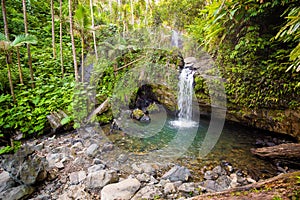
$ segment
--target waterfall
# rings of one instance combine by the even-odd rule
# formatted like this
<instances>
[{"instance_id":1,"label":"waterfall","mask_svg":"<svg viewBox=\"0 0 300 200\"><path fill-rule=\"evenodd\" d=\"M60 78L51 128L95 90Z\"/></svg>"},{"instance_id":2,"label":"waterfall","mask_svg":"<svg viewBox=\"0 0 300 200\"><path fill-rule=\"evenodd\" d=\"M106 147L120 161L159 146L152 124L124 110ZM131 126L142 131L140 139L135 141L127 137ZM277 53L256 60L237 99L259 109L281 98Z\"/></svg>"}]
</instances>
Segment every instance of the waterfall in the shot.
<instances>
[{"instance_id":1,"label":"waterfall","mask_svg":"<svg viewBox=\"0 0 300 200\"><path fill-rule=\"evenodd\" d=\"M179 116L179 121L190 121L192 120L192 116L193 92L193 79L194 71L193 71L188 68L184 68L181 73L180 75L179 82L178 87L179 85L178 105L179 111L178 118Z\"/></svg>"},{"instance_id":2,"label":"waterfall","mask_svg":"<svg viewBox=\"0 0 300 200\"><path fill-rule=\"evenodd\" d=\"M183 41L181 37L181 33L177 31L173 30L172 29L171 42L171 46L176 47L181 49L183 46L182 47Z\"/></svg>"},{"instance_id":3,"label":"waterfall","mask_svg":"<svg viewBox=\"0 0 300 200\"><path fill-rule=\"evenodd\" d=\"M194 71L189 69L190 68L184 68L181 72L181 73L179 77L178 89L179 87L178 94L178 105L179 111L177 120L171 122L172 125L176 127L183 128L195 127L198 126L198 123L194 121L193 120L193 77L195 72Z\"/></svg>"},{"instance_id":4,"label":"waterfall","mask_svg":"<svg viewBox=\"0 0 300 200\"><path fill-rule=\"evenodd\" d=\"M177 47L179 47L179 35L177 31L173 30L172 30L171 45Z\"/></svg>"}]
</instances>

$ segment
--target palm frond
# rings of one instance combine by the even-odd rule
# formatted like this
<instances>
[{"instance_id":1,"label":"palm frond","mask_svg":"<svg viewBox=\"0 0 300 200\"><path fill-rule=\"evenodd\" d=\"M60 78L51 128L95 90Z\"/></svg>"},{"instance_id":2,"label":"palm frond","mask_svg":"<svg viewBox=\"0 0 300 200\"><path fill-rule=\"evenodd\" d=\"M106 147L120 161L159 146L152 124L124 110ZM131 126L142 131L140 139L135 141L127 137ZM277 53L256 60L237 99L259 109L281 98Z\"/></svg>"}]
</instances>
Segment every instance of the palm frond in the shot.
<instances>
[{"instance_id":1,"label":"palm frond","mask_svg":"<svg viewBox=\"0 0 300 200\"><path fill-rule=\"evenodd\" d=\"M14 40L11 44L11 46L16 47L18 47L24 44L35 44L37 43L37 39L34 35L26 34L20 34L22 35L17 35Z\"/></svg>"}]
</instances>

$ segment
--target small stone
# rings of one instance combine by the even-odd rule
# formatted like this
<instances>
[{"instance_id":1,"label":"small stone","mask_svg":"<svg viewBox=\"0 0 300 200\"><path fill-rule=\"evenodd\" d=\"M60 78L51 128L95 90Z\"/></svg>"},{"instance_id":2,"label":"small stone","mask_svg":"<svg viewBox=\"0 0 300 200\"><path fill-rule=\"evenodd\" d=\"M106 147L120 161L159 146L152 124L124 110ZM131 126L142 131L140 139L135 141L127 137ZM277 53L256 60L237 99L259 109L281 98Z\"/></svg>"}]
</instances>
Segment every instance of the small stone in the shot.
<instances>
[{"instance_id":1,"label":"small stone","mask_svg":"<svg viewBox=\"0 0 300 200\"><path fill-rule=\"evenodd\" d=\"M209 190L213 191L217 191L217 187L215 181L211 180L206 180L203 182L203 186Z\"/></svg>"},{"instance_id":2,"label":"small stone","mask_svg":"<svg viewBox=\"0 0 300 200\"><path fill-rule=\"evenodd\" d=\"M146 186L140 189L137 193L132 199L132 200L149 199L153 199L157 198L162 197L162 193L158 188L153 185L149 185L151 186Z\"/></svg>"},{"instance_id":3,"label":"small stone","mask_svg":"<svg viewBox=\"0 0 300 200\"><path fill-rule=\"evenodd\" d=\"M156 170L155 169L152 165L153 164L147 163L142 163L140 166L140 168L143 170L141 171L150 175L155 175L156 174Z\"/></svg>"},{"instance_id":4,"label":"small stone","mask_svg":"<svg viewBox=\"0 0 300 200\"><path fill-rule=\"evenodd\" d=\"M35 150L38 151L42 151L42 150L44 147L44 142L42 142L40 143L35 146Z\"/></svg>"},{"instance_id":5,"label":"small stone","mask_svg":"<svg viewBox=\"0 0 300 200\"><path fill-rule=\"evenodd\" d=\"M51 196L47 194L42 194L38 195L38 196L33 199L35 200L47 200L51 199Z\"/></svg>"},{"instance_id":6,"label":"small stone","mask_svg":"<svg viewBox=\"0 0 300 200\"><path fill-rule=\"evenodd\" d=\"M56 154L49 154L46 156L46 160L47 160L49 164L49 168L55 167L55 164L61 160L62 155L58 153L54 153Z\"/></svg>"},{"instance_id":7,"label":"small stone","mask_svg":"<svg viewBox=\"0 0 300 200\"><path fill-rule=\"evenodd\" d=\"M95 157L95 156L98 152L99 145L97 144L92 144L87 148L86 152L86 156L87 155L91 157Z\"/></svg>"},{"instance_id":8,"label":"small stone","mask_svg":"<svg viewBox=\"0 0 300 200\"><path fill-rule=\"evenodd\" d=\"M216 166L212 171L214 173L218 174L219 176L224 175L226 175L226 171L220 166Z\"/></svg>"},{"instance_id":9,"label":"small stone","mask_svg":"<svg viewBox=\"0 0 300 200\"><path fill-rule=\"evenodd\" d=\"M72 185L62 194L58 197L58 200L65 200L74 199L78 200L85 199L92 199L91 195L85 191L85 190L84 186L80 185Z\"/></svg>"},{"instance_id":10,"label":"small stone","mask_svg":"<svg viewBox=\"0 0 300 200\"><path fill-rule=\"evenodd\" d=\"M125 179L124 181L117 183L108 185L104 187L101 191L101 200L113 200L118 199L127 200L131 199L136 192L137 192L141 185L141 184L137 179L133 179L129 178L131 179Z\"/></svg>"},{"instance_id":11,"label":"small stone","mask_svg":"<svg viewBox=\"0 0 300 200\"><path fill-rule=\"evenodd\" d=\"M151 180L151 176L148 174L144 173L142 174L138 174L136 178L141 182L149 182Z\"/></svg>"},{"instance_id":12,"label":"small stone","mask_svg":"<svg viewBox=\"0 0 300 200\"><path fill-rule=\"evenodd\" d=\"M72 145L70 149L71 149L71 151L75 153L75 154L83 149L83 145L82 142L77 142L73 145Z\"/></svg>"},{"instance_id":13,"label":"small stone","mask_svg":"<svg viewBox=\"0 0 300 200\"><path fill-rule=\"evenodd\" d=\"M255 183L257 182L253 179L249 177L247 177L246 180L250 183Z\"/></svg>"},{"instance_id":14,"label":"small stone","mask_svg":"<svg viewBox=\"0 0 300 200\"><path fill-rule=\"evenodd\" d=\"M112 151L114 149L114 145L111 143L105 143L103 146L101 151L104 152Z\"/></svg>"},{"instance_id":15,"label":"small stone","mask_svg":"<svg viewBox=\"0 0 300 200\"><path fill-rule=\"evenodd\" d=\"M229 188L231 182L231 178L230 180L229 176L225 175L221 176L216 180L217 185L218 185L217 189L218 191L222 191Z\"/></svg>"},{"instance_id":16,"label":"small stone","mask_svg":"<svg viewBox=\"0 0 300 200\"><path fill-rule=\"evenodd\" d=\"M168 183L170 183L170 181L169 180L161 179L159 183L159 185L163 187Z\"/></svg>"},{"instance_id":17,"label":"small stone","mask_svg":"<svg viewBox=\"0 0 300 200\"><path fill-rule=\"evenodd\" d=\"M56 163L55 162L55 167L59 169L63 169L64 167L63 161L62 163L61 161Z\"/></svg>"},{"instance_id":18,"label":"small stone","mask_svg":"<svg viewBox=\"0 0 300 200\"><path fill-rule=\"evenodd\" d=\"M150 176L150 183L148 184L157 184L158 182L159 181L152 176Z\"/></svg>"},{"instance_id":19,"label":"small stone","mask_svg":"<svg viewBox=\"0 0 300 200\"><path fill-rule=\"evenodd\" d=\"M97 164L99 165L95 165L88 168L88 173L91 173L105 169L105 165L101 164Z\"/></svg>"},{"instance_id":20,"label":"small stone","mask_svg":"<svg viewBox=\"0 0 300 200\"><path fill-rule=\"evenodd\" d=\"M220 176L218 174L212 171L209 170L205 172L204 175L204 179L209 180L215 180Z\"/></svg>"},{"instance_id":21,"label":"small stone","mask_svg":"<svg viewBox=\"0 0 300 200\"><path fill-rule=\"evenodd\" d=\"M128 155L124 154L123 154L119 155L119 157L117 158L117 162L118 161L122 163L126 162L128 159Z\"/></svg>"},{"instance_id":22,"label":"small stone","mask_svg":"<svg viewBox=\"0 0 300 200\"><path fill-rule=\"evenodd\" d=\"M164 194L168 195L167 194L175 193L176 192L176 188L174 184L175 183L166 183L164 187Z\"/></svg>"},{"instance_id":23,"label":"small stone","mask_svg":"<svg viewBox=\"0 0 300 200\"><path fill-rule=\"evenodd\" d=\"M195 184L194 182L190 182L188 183L184 183L178 187L178 191L187 193L194 192L195 190Z\"/></svg>"},{"instance_id":24,"label":"small stone","mask_svg":"<svg viewBox=\"0 0 300 200\"><path fill-rule=\"evenodd\" d=\"M103 164L103 163L100 159L96 158L93 160L93 164L97 165L98 164Z\"/></svg>"},{"instance_id":25,"label":"small stone","mask_svg":"<svg viewBox=\"0 0 300 200\"><path fill-rule=\"evenodd\" d=\"M142 168L139 167L135 164L137 163L133 163L131 166L134 172L139 174L143 172Z\"/></svg>"},{"instance_id":26,"label":"small stone","mask_svg":"<svg viewBox=\"0 0 300 200\"><path fill-rule=\"evenodd\" d=\"M75 185L81 183L86 177L86 172L84 171L80 171L76 172L73 172L69 175L70 183L71 184Z\"/></svg>"},{"instance_id":27,"label":"small stone","mask_svg":"<svg viewBox=\"0 0 300 200\"><path fill-rule=\"evenodd\" d=\"M233 188L237 187L239 184L237 180L237 175L235 174L231 174L230 176L231 180L230 187Z\"/></svg>"}]
</instances>

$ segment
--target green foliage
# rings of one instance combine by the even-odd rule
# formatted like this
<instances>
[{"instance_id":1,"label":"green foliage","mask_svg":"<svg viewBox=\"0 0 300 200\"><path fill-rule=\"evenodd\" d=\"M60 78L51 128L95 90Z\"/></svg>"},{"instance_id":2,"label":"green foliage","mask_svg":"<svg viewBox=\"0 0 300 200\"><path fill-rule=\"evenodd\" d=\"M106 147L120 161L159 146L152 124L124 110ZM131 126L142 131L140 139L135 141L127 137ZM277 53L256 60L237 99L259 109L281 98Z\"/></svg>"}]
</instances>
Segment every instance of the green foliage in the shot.
<instances>
[{"instance_id":1,"label":"green foliage","mask_svg":"<svg viewBox=\"0 0 300 200\"><path fill-rule=\"evenodd\" d=\"M9 153L16 152L19 148L20 150L21 144L21 142L19 141L14 141L13 143L13 147L9 146L7 146L0 148L0 155Z\"/></svg>"},{"instance_id":2,"label":"green foliage","mask_svg":"<svg viewBox=\"0 0 300 200\"><path fill-rule=\"evenodd\" d=\"M293 71L289 73L284 73L291 63L288 58L292 48L300 42L296 39L287 41L287 44L277 40L272 40L285 22L281 16L285 9L290 8L295 8L295 1L286 1L260 2L251 0L246 2L234 1L216 1L210 3L201 10L199 17L195 19L195 23L188 28L190 32L213 56L218 65L223 77L227 79L225 86L229 103L251 107L284 108L296 108L299 104L299 87L300 77ZM293 23L293 27L298 25Z\"/></svg>"},{"instance_id":3,"label":"green foliage","mask_svg":"<svg viewBox=\"0 0 300 200\"><path fill-rule=\"evenodd\" d=\"M291 6L285 11L289 13L288 14L287 18L287 22L280 30L275 37L276 39L279 38L285 42L294 41L296 46L290 53L289 56L290 60L292 63L288 69L286 70L288 71L293 68L298 72L300 71L300 21L300 7L293 7Z\"/></svg>"},{"instance_id":4,"label":"green foliage","mask_svg":"<svg viewBox=\"0 0 300 200\"><path fill-rule=\"evenodd\" d=\"M0 104L1 109L0 116L1 116L0 125L1 129L0 130L6 134L13 130L18 130L25 134L26 137L32 134L40 134L44 131L47 126L47 121L46 117L51 111L55 111L59 109L66 109L72 100L71 96L73 91L73 77L67 77L63 79L52 77L54 78L47 79L48 84L44 84L45 80L37 81L34 89L21 86L16 90L17 94L16 96L17 102L16 104L13 104L10 95L0 95L1 106Z\"/></svg>"}]
</instances>

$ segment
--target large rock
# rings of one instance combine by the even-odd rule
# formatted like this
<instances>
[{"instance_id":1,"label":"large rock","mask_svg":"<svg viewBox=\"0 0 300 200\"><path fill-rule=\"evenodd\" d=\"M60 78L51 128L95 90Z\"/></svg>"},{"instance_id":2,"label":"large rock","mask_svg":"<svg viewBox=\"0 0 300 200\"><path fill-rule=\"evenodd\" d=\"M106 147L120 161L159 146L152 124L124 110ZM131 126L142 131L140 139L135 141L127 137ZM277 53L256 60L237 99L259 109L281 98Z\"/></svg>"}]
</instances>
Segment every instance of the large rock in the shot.
<instances>
[{"instance_id":1,"label":"large rock","mask_svg":"<svg viewBox=\"0 0 300 200\"><path fill-rule=\"evenodd\" d=\"M107 184L114 183L118 181L118 176L116 171L112 170L108 171L104 170L100 170L88 174L88 175L86 178L86 184L87 188L92 189L100 189L107 185Z\"/></svg>"},{"instance_id":2,"label":"large rock","mask_svg":"<svg viewBox=\"0 0 300 200\"><path fill-rule=\"evenodd\" d=\"M138 189L140 188L141 184L137 179L134 179L131 178L127 179L118 183L108 185L104 187L101 191L101 200L113 200L118 199L127 200L131 199Z\"/></svg>"},{"instance_id":3,"label":"large rock","mask_svg":"<svg viewBox=\"0 0 300 200\"><path fill-rule=\"evenodd\" d=\"M175 166L168 171L168 172L163 175L162 179L167 179L171 181L172 182L181 181L185 182L183 181L188 181L188 180L191 176L191 174L189 170L187 168L176 165L177 166Z\"/></svg>"},{"instance_id":4,"label":"large rock","mask_svg":"<svg viewBox=\"0 0 300 200\"><path fill-rule=\"evenodd\" d=\"M4 171L0 174L0 193L10 188L14 187L15 183L13 179L10 176L8 172Z\"/></svg>"},{"instance_id":5,"label":"large rock","mask_svg":"<svg viewBox=\"0 0 300 200\"><path fill-rule=\"evenodd\" d=\"M9 156L2 160L2 165L5 170L5 171L9 172L12 178L17 182L28 185L32 185L40 181L43 181L47 176L47 171L48 163L46 159L46 158L39 156L36 152L33 146L23 146L17 153L12 156Z\"/></svg>"},{"instance_id":6,"label":"large rock","mask_svg":"<svg viewBox=\"0 0 300 200\"><path fill-rule=\"evenodd\" d=\"M185 67L190 67L193 66L196 62L197 64L197 59L194 57L188 57L184 59Z\"/></svg>"},{"instance_id":7,"label":"large rock","mask_svg":"<svg viewBox=\"0 0 300 200\"><path fill-rule=\"evenodd\" d=\"M0 199L10 200L14 200L25 199L34 192L34 188L30 186L23 185L19 185L21 186L11 188L1 193L0 194Z\"/></svg>"}]
</instances>

